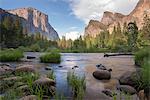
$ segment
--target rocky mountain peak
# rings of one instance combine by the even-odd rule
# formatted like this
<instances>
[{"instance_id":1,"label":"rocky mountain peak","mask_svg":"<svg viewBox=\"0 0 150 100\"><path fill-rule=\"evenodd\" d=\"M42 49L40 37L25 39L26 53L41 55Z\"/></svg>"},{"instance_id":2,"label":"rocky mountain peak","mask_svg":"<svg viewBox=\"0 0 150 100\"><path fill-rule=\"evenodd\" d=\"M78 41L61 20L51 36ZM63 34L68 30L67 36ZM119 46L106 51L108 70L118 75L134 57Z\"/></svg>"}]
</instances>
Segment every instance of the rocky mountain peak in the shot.
<instances>
[{"instance_id":1,"label":"rocky mountain peak","mask_svg":"<svg viewBox=\"0 0 150 100\"><path fill-rule=\"evenodd\" d=\"M12 13L10 14L18 15L18 16L23 18L27 21L27 25L22 25L25 26L26 26L27 32L30 33L34 33L39 32L49 39L51 40L55 40L59 39L57 32L55 31L53 27L49 24L48 19L48 15L47 15L36 9L31 7L27 7L29 8L20 8L11 10L7 10L7 12Z\"/></svg>"},{"instance_id":2,"label":"rocky mountain peak","mask_svg":"<svg viewBox=\"0 0 150 100\"><path fill-rule=\"evenodd\" d=\"M101 31L105 29L102 27L98 27L101 25L107 27L107 31L108 29L111 34L112 31L114 26L116 26L119 22L121 26L126 22L129 23L127 22L131 22L136 21L137 25L139 28L140 29L142 27L143 23L143 18L146 13L149 17L150 15L150 0L139 0L139 1L133 11L128 15L124 15L120 13L114 13L109 11L105 11L101 20L102 21L96 21L96 25L95 23L93 27L93 23L91 23L91 20L85 29L85 35L88 34L92 36L94 35L92 34L99 33L99 31ZM92 28L88 27L91 26L92 26ZM91 30L92 29L94 30L94 32Z\"/></svg>"},{"instance_id":3,"label":"rocky mountain peak","mask_svg":"<svg viewBox=\"0 0 150 100\"><path fill-rule=\"evenodd\" d=\"M120 13L115 13L107 11L105 11L101 20L102 23L108 26L113 23L119 19L124 18L122 17L126 16Z\"/></svg>"}]
</instances>

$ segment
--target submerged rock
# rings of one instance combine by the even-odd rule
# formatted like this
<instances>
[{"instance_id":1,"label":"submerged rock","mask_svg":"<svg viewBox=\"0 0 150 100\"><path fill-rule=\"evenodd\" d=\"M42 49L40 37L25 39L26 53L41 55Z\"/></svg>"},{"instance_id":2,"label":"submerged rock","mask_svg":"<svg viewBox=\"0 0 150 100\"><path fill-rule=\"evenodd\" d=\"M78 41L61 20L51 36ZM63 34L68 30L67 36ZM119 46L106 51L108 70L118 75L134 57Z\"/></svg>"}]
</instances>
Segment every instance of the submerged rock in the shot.
<instances>
[{"instance_id":1,"label":"submerged rock","mask_svg":"<svg viewBox=\"0 0 150 100\"><path fill-rule=\"evenodd\" d=\"M137 93L137 91L132 87L128 85L121 85L117 87L117 89L125 93L132 95Z\"/></svg>"},{"instance_id":2,"label":"submerged rock","mask_svg":"<svg viewBox=\"0 0 150 100\"><path fill-rule=\"evenodd\" d=\"M105 70L98 70L93 72L93 76L97 79L102 80L104 79L109 80L111 77L111 73L109 71Z\"/></svg>"}]
</instances>

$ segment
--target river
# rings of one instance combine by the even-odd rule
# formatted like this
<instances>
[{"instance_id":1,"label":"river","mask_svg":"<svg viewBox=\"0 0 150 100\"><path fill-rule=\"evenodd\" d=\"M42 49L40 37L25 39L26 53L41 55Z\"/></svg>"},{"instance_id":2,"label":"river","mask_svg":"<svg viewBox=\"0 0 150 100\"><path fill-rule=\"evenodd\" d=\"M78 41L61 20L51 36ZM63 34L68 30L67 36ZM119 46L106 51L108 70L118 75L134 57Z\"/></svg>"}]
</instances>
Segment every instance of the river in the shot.
<instances>
[{"instance_id":1,"label":"river","mask_svg":"<svg viewBox=\"0 0 150 100\"><path fill-rule=\"evenodd\" d=\"M40 63L39 58L43 53L33 52L25 52L24 54L25 56L23 60L25 61L23 62L9 62L12 66L16 67L22 64L30 64L34 65L39 72L43 75L46 73L48 73L48 70L45 70L45 67L51 67L55 74L56 78L56 89L58 94L61 94L65 96L66 97L70 97L72 93L71 94L71 90L68 84L67 83L67 72L73 70L77 73L76 74L80 76L85 75L86 77L86 93L85 98L88 98L89 100L95 98L95 99L100 98L102 99L100 100L108 100L107 96L101 93L102 90L106 88L111 89L115 89L115 87L118 83L118 78L124 73L130 71L135 71L134 60L132 56L125 56L107 57L103 57L104 54L102 53L61 53L61 63L59 64L44 63ZM110 80L106 81L103 81L95 79L92 75L92 74L96 69L97 71L96 65L98 64L102 64L108 68L108 69L111 68L112 69L111 76L112 76ZM35 58L37 59L32 59L30 60L26 59L26 55L27 57L28 55L37 57ZM71 68L74 66L78 66L78 68L74 69ZM57 67L61 65L63 67Z\"/></svg>"}]
</instances>

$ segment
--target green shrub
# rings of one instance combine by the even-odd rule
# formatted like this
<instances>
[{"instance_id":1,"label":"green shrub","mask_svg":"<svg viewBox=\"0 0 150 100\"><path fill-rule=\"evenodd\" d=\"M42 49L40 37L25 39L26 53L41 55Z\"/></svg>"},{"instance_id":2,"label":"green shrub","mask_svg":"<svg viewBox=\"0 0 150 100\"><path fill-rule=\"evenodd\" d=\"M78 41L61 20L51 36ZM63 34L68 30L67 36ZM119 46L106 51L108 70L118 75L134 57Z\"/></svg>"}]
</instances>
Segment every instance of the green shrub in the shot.
<instances>
[{"instance_id":1,"label":"green shrub","mask_svg":"<svg viewBox=\"0 0 150 100\"><path fill-rule=\"evenodd\" d=\"M142 75L141 73L142 77L142 79L141 77L143 84L143 88L147 88L145 87L150 86L150 58L144 60L144 64L142 66Z\"/></svg>"},{"instance_id":2,"label":"green shrub","mask_svg":"<svg viewBox=\"0 0 150 100\"><path fill-rule=\"evenodd\" d=\"M23 57L23 52L19 50L9 49L5 50L0 51L0 60L1 62L12 61L16 61L21 60L19 59Z\"/></svg>"},{"instance_id":3,"label":"green shrub","mask_svg":"<svg viewBox=\"0 0 150 100\"><path fill-rule=\"evenodd\" d=\"M148 59L150 56L150 47L146 47L148 48L144 48L139 51L135 53L135 64L139 66L143 65L144 63L144 59Z\"/></svg>"},{"instance_id":4,"label":"green shrub","mask_svg":"<svg viewBox=\"0 0 150 100\"><path fill-rule=\"evenodd\" d=\"M51 71L47 73L47 77L51 79L55 80L56 76L54 75L54 71Z\"/></svg>"},{"instance_id":5,"label":"green shrub","mask_svg":"<svg viewBox=\"0 0 150 100\"><path fill-rule=\"evenodd\" d=\"M40 58L41 62L48 63L60 63L61 59L61 55L58 53L53 53L55 52L51 53L47 53L41 56Z\"/></svg>"},{"instance_id":6,"label":"green shrub","mask_svg":"<svg viewBox=\"0 0 150 100\"><path fill-rule=\"evenodd\" d=\"M31 51L35 52L39 52L41 49L39 45L38 44L34 44L30 46Z\"/></svg>"}]
</instances>

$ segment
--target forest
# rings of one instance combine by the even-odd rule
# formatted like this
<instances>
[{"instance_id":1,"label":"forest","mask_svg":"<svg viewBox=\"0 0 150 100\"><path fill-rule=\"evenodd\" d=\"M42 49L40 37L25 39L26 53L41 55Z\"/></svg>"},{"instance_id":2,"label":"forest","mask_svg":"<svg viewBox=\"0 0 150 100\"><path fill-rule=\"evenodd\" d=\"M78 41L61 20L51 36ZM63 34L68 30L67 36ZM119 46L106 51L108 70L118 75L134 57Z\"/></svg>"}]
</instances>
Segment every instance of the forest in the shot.
<instances>
[{"instance_id":1,"label":"forest","mask_svg":"<svg viewBox=\"0 0 150 100\"><path fill-rule=\"evenodd\" d=\"M140 48L147 46L150 46L150 19L146 14L143 19L144 21L143 26L140 30L137 26L135 22L124 23L122 27L118 22L117 26L114 26L112 33L110 34L108 30L105 30L101 32L94 38L95 37L90 37L90 35L82 36L75 40L74 41L70 39L68 40L67 40L64 35L61 39L55 41L47 40L47 38L43 36L39 33L32 34L24 32L23 28L19 19L13 20L13 18L9 17L5 17L0 24L0 29L1 29L0 33L1 37L0 42L0 46L2 49L9 48L18 48L24 51L34 51L38 52L54 50L56 49L62 52L72 52L76 53L81 52L130 52L135 51Z\"/></svg>"}]
</instances>

